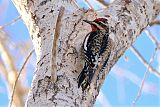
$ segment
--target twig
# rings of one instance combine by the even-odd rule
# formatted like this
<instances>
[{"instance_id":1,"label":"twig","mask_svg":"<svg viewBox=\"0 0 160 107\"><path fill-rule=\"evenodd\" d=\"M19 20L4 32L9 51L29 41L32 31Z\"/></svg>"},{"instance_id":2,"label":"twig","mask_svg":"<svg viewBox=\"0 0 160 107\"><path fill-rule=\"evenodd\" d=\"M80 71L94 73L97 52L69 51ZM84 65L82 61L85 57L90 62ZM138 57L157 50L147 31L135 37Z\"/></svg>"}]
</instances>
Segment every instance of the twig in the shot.
<instances>
[{"instance_id":1,"label":"twig","mask_svg":"<svg viewBox=\"0 0 160 107\"><path fill-rule=\"evenodd\" d=\"M153 61L157 51L157 48L155 48L155 50L151 58L148 66L145 73L143 78L142 81L140 89L136 97L135 96L135 100L133 101L131 106L134 107L136 102L137 102L141 95L144 84L145 81L149 72L149 67Z\"/></svg>"},{"instance_id":2,"label":"twig","mask_svg":"<svg viewBox=\"0 0 160 107\"><path fill-rule=\"evenodd\" d=\"M145 32L149 38L153 41L158 49L160 49L160 44L158 40L157 38L156 40L156 38L151 32L148 28L146 31L145 29Z\"/></svg>"},{"instance_id":3,"label":"twig","mask_svg":"<svg viewBox=\"0 0 160 107\"><path fill-rule=\"evenodd\" d=\"M8 83L8 74L4 64L0 59L0 73L3 78L4 76L4 78Z\"/></svg>"},{"instance_id":4,"label":"twig","mask_svg":"<svg viewBox=\"0 0 160 107\"><path fill-rule=\"evenodd\" d=\"M149 65L145 59L143 57L134 46L131 46L130 48L132 51L138 58L146 67L149 67L149 71L152 71L150 72L154 74L159 77L160 77L160 73L156 70L150 65Z\"/></svg>"},{"instance_id":5,"label":"twig","mask_svg":"<svg viewBox=\"0 0 160 107\"><path fill-rule=\"evenodd\" d=\"M158 24L160 24L160 20L156 20L154 21L153 21L148 25L152 26L156 24L160 25Z\"/></svg>"},{"instance_id":6,"label":"twig","mask_svg":"<svg viewBox=\"0 0 160 107\"><path fill-rule=\"evenodd\" d=\"M8 107L12 107L13 98L16 87L17 83L21 73L25 66L32 54L33 54L34 50L32 50L27 57L24 63L21 68L15 81L15 83L13 87L13 91L12 92L10 101L9 105L11 105Z\"/></svg>"},{"instance_id":7,"label":"twig","mask_svg":"<svg viewBox=\"0 0 160 107\"><path fill-rule=\"evenodd\" d=\"M7 77L8 83L5 85L8 85L8 89L12 89L12 88L14 85L14 83L16 79L17 74L17 70L15 66L15 64L13 58L10 53L6 46L5 41L2 39L0 39L0 52L4 55L6 56L2 58L2 59L5 65L6 63L7 67L6 66L7 75L10 76L12 75L12 77ZM15 92L15 95L16 103L14 103L20 105L18 106L23 106L24 104L24 100L22 99L23 95L23 89L20 83L19 85L18 83L17 88L18 91ZM21 94L18 93L22 92L21 93Z\"/></svg>"},{"instance_id":8,"label":"twig","mask_svg":"<svg viewBox=\"0 0 160 107\"><path fill-rule=\"evenodd\" d=\"M58 41L60 33L61 25L61 20L64 13L65 8L63 7L61 7L59 13L58 18L57 16L57 21L55 30L53 44L52 53L51 58L52 56L51 60L52 58L52 63L51 67L52 69L51 73L52 81L55 82L57 78L57 73L56 75L57 69L57 60L56 62L57 53Z\"/></svg>"},{"instance_id":9,"label":"twig","mask_svg":"<svg viewBox=\"0 0 160 107\"><path fill-rule=\"evenodd\" d=\"M78 7L76 8L80 8L76 1L77 0L73 0L73 3Z\"/></svg>"},{"instance_id":10,"label":"twig","mask_svg":"<svg viewBox=\"0 0 160 107\"><path fill-rule=\"evenodd\" d=\"M107 7L109 6L109 3L105 2L105 0L95 0L98 2Z\"/></svg>"},{"instance_id":11,"label":"twig","mask_svg":"<svg viewBox=\"0 0 160 107\"><path fill-rule=\"evenodd\" d=\"M136 74L131 71L129 71L129 70L122 67L118 66L115 65L113 69L110 71L113 72L117 77L121 77L131 81L132 83L136 85L140 88L139 82L140 83L141 82L141 78L136 75ZM154 89L158 87L153 86L156 84L151 83L146 81L144 86L143 90L148 93L152 93L153 92L149 89Z\"/></svg>"},{"instance_id":12,"label":"twig","mask_svg":"<svg viewBox=\"0 0 160 107\"><path fill-rule=\"evenodd\" d=\"M87 1L89 0L84 0L84 1L89 8L93 10L94 10L94 7Z\"/></svg>"},{"instance_id":13,"label":"twig","mask_svg":"<svg viewBox=\"0 0 160 107\"><path fill-rule=\"evenodd\" d=\"M14 23L18 21L20 18L21 20L21 16L17 16L19 17L13 20L9 23L2 26L0 26L0 30L5 28L5 27L9 26Z\"/></svg>"}]
</instances>

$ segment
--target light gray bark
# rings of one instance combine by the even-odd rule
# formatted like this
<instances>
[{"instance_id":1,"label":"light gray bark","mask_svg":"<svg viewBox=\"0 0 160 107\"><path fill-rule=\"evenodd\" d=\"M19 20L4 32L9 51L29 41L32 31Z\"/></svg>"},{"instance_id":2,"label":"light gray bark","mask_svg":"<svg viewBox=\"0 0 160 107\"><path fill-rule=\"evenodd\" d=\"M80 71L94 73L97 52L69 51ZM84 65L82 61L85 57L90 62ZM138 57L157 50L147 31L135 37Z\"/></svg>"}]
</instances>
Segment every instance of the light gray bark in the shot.
<instances>
[{"instance_id":1,"label":"light gray bark","mask_svg":"<svg viewBox=\"0 0 160 107\"><path fill-rule=\"evenodd\" d=\"M62 107L68 106L69 107L77 107L93 106L102 84L106 76L110 70L127 48L129 48L136 38L147 25L159 14L160 10L160 0L116 0L110 5L108 10L104 10L100 13L96 13L90 10L80 10L75 4L72 0L13 0L14 3L21 15L29 30L35 49L37 57L37 65L34 78L33 77L32 87L28 96L28 99L25 106L34 106L49 107L53 106ZM100 72L94 79L91 85L91 88L83 93L80 87L79 90L77 84L77 79L78 75L81 71L83 66L83 59L80 49L85 36L91 30L89 25L81 21L84 19L93 20L97 17L106 17L108 20L111 33L110 36L114 41L114 47L112 50L105 72ZM62 6L64 7L64 13L61 20L59 39L56 58L57 62L57 81L54 83L51 78L51 74L54 74L52 61L53 57L52 52L53 44L53 40L55 33L55 28L59 11ZM100 67L104 61L102 57L102 62L98 63Z\"/></svg>"}]
</instances>

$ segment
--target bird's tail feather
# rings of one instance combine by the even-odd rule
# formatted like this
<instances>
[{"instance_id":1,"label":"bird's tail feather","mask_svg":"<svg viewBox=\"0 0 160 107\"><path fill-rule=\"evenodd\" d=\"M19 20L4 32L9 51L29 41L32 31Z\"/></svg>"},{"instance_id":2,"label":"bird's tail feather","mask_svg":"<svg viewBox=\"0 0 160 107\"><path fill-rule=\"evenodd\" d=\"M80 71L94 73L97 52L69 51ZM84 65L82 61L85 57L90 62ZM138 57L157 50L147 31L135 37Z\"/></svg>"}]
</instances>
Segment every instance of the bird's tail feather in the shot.
<instances>
[{"instance_id":1,"label":"bird's tail feather","mask_svg":"<svg viewBox=\"0 0 160 107\"><path fill-rule=\"evenodd\" d=\"M95 73L95 67L87 65L86 63L81 73L79 74L78 79L78 89L81 85L83 91L89 86L92 80Z\"/></svg>"}]
</instances>

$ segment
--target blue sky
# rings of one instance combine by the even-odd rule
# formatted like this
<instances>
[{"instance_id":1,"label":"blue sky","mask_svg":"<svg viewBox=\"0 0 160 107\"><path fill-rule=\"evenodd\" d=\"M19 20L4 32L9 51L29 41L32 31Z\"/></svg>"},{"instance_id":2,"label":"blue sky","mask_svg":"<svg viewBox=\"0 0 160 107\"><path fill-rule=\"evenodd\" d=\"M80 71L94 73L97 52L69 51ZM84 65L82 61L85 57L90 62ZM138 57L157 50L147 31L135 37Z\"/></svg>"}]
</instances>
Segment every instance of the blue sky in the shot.
<instances>
[{"instance_id":1,"label":"blue sky","mask_svg":"<svg viewBox=\"0 0 160 107\"><path fill-rule=\"evenodd\" d=\"M135 98L140 88L141 81L143 77L146 70L146 68L139 60L135 55L129 48L121 58L120 58L107 77L101 89L101 93L97 100L95 105L93 106L96 107L130 107L132 102ZM136 104L136 107L160 107L160 78L151 73L149 73L145 82L146 84L144 89L140 98ZM12 40L16 43L22 42L30 39L28 31L25 25L21 19L14 24L5 28L5 30L9 35ZM0 1L0 24L1 26L10 22L19 16L19 14L14 6L11 1L7 0L1 0ZM143 32L138 38L134 44L134 45L146 60L149 61L154 51L155 46L152 41L148 38L145 32ZM9 101L7 93L7 89L4 82L3 78L0 76L0 107L7 107ZM160 26L158 25L154 25L153 27L149 28L152 33L153 34L159 39L160 39L160 35L159 37L160 31ZM29 72L27 74L27 79L28 77L27 84L30 86L34 70L33 66L28 66L27 68ZM160 56L158 51L155 57L153 64L152 64L155 69L158 69L159 64L159 60L158 59ZM17 65L19 69L24 61L20 61ZM78 0L81 5L81 7L85 6L86 8L86 5L79 0ZM128 61L125 60L125 55L128 59ZM96 6L97 10L101 6ZM4 1L5 1L5 3L6 7L1 7L4 6ZM0 56L1 58L1 53Z\"/></svg>"}]
</instances>

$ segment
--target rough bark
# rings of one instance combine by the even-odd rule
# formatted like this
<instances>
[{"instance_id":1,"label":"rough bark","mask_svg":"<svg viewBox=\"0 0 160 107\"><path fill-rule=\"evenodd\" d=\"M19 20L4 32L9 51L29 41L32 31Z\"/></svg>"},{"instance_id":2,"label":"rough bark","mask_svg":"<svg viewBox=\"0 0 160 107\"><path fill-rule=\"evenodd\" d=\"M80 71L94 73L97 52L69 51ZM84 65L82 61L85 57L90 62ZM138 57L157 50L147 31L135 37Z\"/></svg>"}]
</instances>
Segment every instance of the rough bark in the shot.
<instances>
[{"instance_id":1,"label":"rough bark","mask_svg":"<svg viewBox=\"0 0 160 107\"><path fill-rule=\"evenodd\" d=\"M94 11L88 10L79 9L72 0L13 0L15 5L22 16L22 18L26 24L30 33L32 41L34 45L37 57L37 64L34 79L33 77L32 87L28 96L28 99L25 106L35 106L48 107L53 106L63 107L67 106L71 107L80 106L80 107L93 106L102 84L106 76L110 70L117 61L136 39L143 29L159 14L160 10L160 2L157 0L116 0L110 5L108 10L104 10L99 13L95 13ZM106 69L97 74L93 81L89 90L82 92L81 88L78 89L77 83L77 79L78 75L81 71L83 66L83 57L81 54L81 46L85 36L91 30L89 25L81 21L84 19L93 20L97 17L105 17L108 19L111 31L110 36L114 41L114 49L113 47ZM57 55L56 60L57 66L56 71L53 67L52 55L53 41L55 35L56 29L57 17L59 16L59 12L61 7L64 7L64 12L61 18L61 22L59 32L59 38L57 46ZM53 72L57 72L57 81L54 83L51 78ZM104 61L102 57L102 62L98 63L100 67Z\"/></svg>"}]
</instances>

